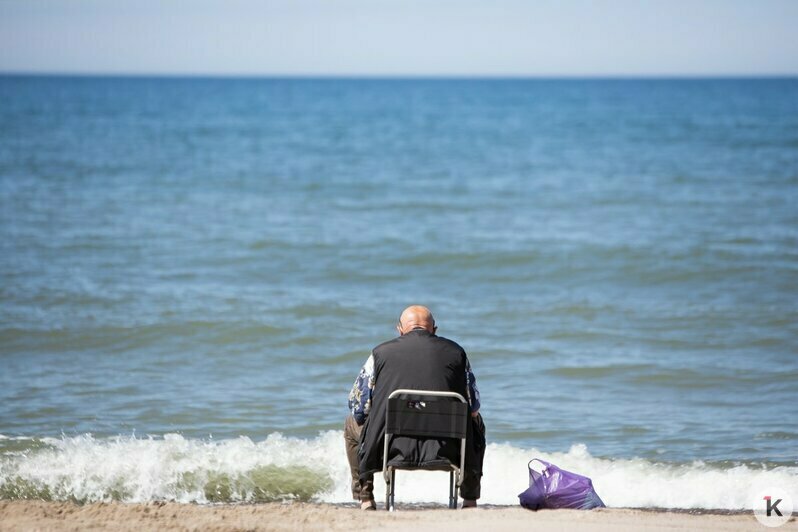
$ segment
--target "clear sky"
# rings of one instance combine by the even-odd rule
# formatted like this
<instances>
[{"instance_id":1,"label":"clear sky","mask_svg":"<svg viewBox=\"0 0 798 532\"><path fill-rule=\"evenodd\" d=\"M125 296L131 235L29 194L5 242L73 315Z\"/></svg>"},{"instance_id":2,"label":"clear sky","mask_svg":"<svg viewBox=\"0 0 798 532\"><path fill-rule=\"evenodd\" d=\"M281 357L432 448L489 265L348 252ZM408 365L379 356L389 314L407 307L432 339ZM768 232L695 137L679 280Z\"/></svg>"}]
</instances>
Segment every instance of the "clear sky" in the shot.
<instances>
[{"instance_id":1,"label":"clear sky","mask_svg":"<svg viewBox=\"0 0 798 532\"><path fill-rule=\"evenodd\" d=\"M216 0L0 0L0 72L35 72L270 75L414 75L563 76L598 75L798 75L798 0Z\"/></svg>"}]
</instances>

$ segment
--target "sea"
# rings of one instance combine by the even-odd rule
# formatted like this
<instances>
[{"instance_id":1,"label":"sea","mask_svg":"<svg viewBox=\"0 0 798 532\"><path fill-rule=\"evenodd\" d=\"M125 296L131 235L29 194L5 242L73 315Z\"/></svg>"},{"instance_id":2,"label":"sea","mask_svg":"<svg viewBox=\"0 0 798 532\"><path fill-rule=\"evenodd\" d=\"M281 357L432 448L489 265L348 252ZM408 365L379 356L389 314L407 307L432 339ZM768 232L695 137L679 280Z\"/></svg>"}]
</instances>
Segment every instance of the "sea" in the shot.
<instances>
[{"instance_id":1,"label":"sea","mask_svg":"<svg viewBox=\"0 0 798 532\"><path fill-rule=\"evenodd\" d=\"M285 501L352 503L342 431L351 384L374 346L395 336L399 313L409 304L426 304L436 316L439 334L459 342L468 353L480 390L488 443L480 503L513 506L529 484L528 461L538 458L591 478L598 494L609 507L745 510L755 490L770 485L798 496L798 79L447 79L90 77L1 75L0 80L0 499L142 502L168 500L199 503ZM440 473L398 472L397 504L446 504L448 477Z\"/></svg>"}]
</instances>

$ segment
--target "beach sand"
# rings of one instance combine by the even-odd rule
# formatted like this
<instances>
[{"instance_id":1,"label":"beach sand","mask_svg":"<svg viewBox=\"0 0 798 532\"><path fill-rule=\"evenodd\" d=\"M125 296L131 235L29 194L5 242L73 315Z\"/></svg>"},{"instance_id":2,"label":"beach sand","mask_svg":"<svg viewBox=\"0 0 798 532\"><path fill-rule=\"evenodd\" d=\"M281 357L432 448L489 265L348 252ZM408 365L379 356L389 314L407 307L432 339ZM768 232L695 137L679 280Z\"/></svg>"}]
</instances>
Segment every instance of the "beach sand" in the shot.
<instances>
[{"instance_id":1,"label":"beach sand","mask_svg":"<svg viewBox=\"0 0 798 532\"><path fill-rule=\"evenodd\" d=\"M502 531L535 530L559 531L576 530L600 531L677 530L749 530L764 529L750 513L723 514L652 511L625 509L605 509L589 511L558 510L532 512L519 507L491 507L453 511L445 509L413 508L400 508L395 512L363 512L353 506L297 503L287 504L219 505L215 506L173 503L128 504L122 503L99 503L83 505L60 502L28 501L0 501L0 530L198 530L407 530L415 532L451 530L464 531ZM797 530L798 525L794 516L781 530Z\"/></svg>"}]
</instances>

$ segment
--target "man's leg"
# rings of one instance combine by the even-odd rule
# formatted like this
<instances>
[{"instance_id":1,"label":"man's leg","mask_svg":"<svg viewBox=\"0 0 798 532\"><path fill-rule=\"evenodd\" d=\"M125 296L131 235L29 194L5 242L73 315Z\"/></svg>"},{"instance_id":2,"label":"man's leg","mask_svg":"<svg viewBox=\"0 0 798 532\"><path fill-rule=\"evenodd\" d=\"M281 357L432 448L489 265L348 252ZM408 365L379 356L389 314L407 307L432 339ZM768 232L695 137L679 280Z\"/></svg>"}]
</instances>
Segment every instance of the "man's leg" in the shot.
<instances>
[{"instance_id":1,"label":"man's leg","mask_svg":"<svg viewBox=\"0 0 798 532\"><path fill-rule=\"evenodd\" d=\"M348 415L345 421L344 432L344 436L347 459L350 467L352 496L354 500L360 501L360 488L357 449L359 445L360 432L360 428L355 421L352 415Z\"/></svg>"},{"instance_id":2,"label":"man's leg","mask_svg":"<svg viewBox=\"0 0 798 532\"><path fill-rule=\"evenodd\" d=\"M359 468L358 449L360 442L360 436L362 429L350 414L345 420L344 435L347 457L350 467L352 496L354 500L373 504L374 499L373 492L373 475L368 475L364 481L361 481L359 477Z\"/></svg>"},{"instance_id":3,"label":"man's leg","mask_svg":"<svg viewBox=\"0 0 798 532\"><path fill-rule=\"evenodd\" d=\"M376 507L373 494L374 488L374 479L373 474L368 474L365 479L360 480L360 492L361 508L364 509L375 509Z\"/></svg>"},{"instance_id":4,"label":"man's leg","mask_svg":"<svg viewBox=\"0 0 798 532\"><path fill-rule=\"evenodd\" d=\"M481 414L471 420L471 437L468 443L469 447L463 481L460 490L461 496L464 500L464 507L476 506L476 500L480 498L482 470L484 456L486 444L486 429Z\"/></svg>"}]
</instances>

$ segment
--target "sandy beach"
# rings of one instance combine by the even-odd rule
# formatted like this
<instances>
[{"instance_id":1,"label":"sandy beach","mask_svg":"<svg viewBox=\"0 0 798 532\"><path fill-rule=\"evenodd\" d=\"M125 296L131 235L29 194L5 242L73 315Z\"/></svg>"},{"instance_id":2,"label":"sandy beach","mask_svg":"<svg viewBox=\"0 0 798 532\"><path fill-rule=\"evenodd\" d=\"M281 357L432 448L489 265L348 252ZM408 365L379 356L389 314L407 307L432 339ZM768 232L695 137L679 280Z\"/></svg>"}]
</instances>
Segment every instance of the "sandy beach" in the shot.
<instances>
[{"instance_id":1,"label":"sandy beach","mask_svg":"<svg viewBox=\"0 0 798 532\"><path fill-rule=\"evenodd\" d=\"M88 529L143 530L345 530L365 529L429 531L452 530L464 531L571 530L606 531L669 530L753 530L761 527L750 513L723 514L652 511L628 509L605 509L590 511L575 511L565 510L532 512L519 507L488 507L465 511L459 510L405 508L390 514L384 511L362 512L353 506L297 503L290 504L224 505L217 506L170 503L129 504L119 503L104 503L77 505L72 503L33 501L1 501L0 506L0 530L84 530ZM796 530L798 526L794 517L780 530Z\"/></svg>"}]
</instances>

